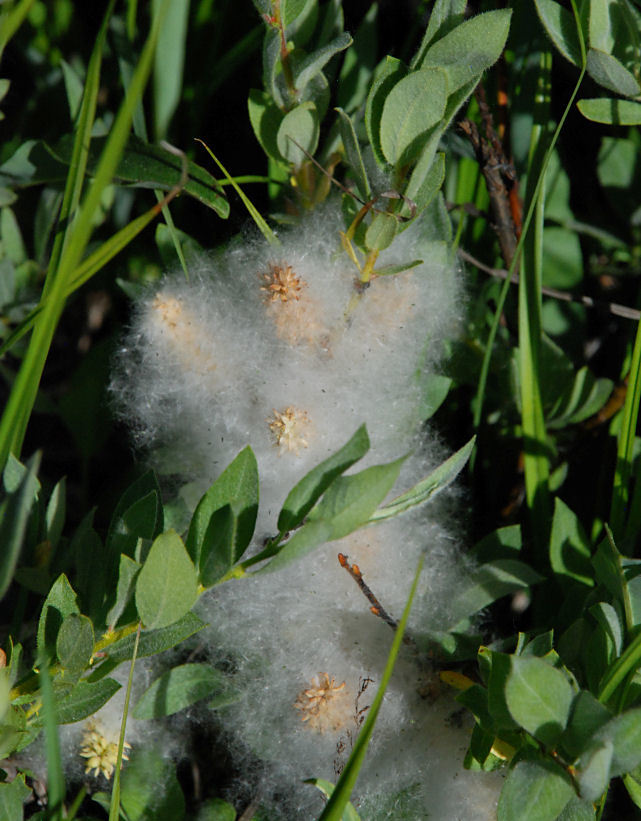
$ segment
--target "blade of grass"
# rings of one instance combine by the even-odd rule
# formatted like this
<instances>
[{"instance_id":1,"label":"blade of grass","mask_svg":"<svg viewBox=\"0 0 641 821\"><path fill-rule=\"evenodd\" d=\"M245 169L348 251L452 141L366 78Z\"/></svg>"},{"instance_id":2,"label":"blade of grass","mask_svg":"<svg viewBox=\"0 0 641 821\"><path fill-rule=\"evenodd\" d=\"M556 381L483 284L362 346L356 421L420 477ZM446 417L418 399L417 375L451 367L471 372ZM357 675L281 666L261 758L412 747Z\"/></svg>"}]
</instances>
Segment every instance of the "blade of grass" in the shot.
<instances>
[{"instance_id":1,"label":"blade of grass","mask_svg":"<svg viewBox=\"0 0 641 821\"><path fill-rule=\"evenodd\" d=\"M21 25L28 14L35 0L21 0L14 8L9 11L3 12L0 16L0 59L7 44Z\"/></svg>"},{"instance_id":2,"label":"blade of grass","mask_svg":"<svg viewBox=\"0 0 641 821\"><path fill-rule=\"evenodd\" d=\"M250 215L254 220L258 228L270 244L276 246L280 245L280 241L273 232L262 216L240 187L234 178L232 178L222 164L203 140L196 138L197 142L201 143L206 150L220 169L229 183L234 189L247 209Z\"/></svg>"},{"instance_id":3,"label":"blade of grass","mask_svg":"<svg viewBox=\"0 0 641 821\"><path fill-rule=\"evenodd\" d=\"M612 497L610 513L610 524L616 539L622 536L627 512L632 470L634 444L641 397L641 321L638 325L628 379L628 384L617 446L617 457L612 490ZM634 508L629 511L630 522L637 522L641 516L639 494L634 494Z\"/></svg>"},{"instance_id":4,"label":"blade of grass","mask_svg":"<svg viewBox=\"0 0 641 821\"><path fill-rule=\"evenodd\" d=\"M367 749L385 693L393 672L397 656L401 646L405 629L418 583L424 560L421 558L415 575L410 593L400 622L396 631L390 652L383 673L380 684L365 721L359 733L347 763L319 820L320 821L341 821L366 755Z\"/></svg>"},{"instance_id":5,"label":"blade of grass","mask_svg":"<svg viewBox=\"0 0 641 821\"><path fill-rule=\"evenodd\" d=\"M129 90L116 118L97 168L94 178L74 221L70 235L66 236L58 267L54 273L51 286L47 293L48 299L37 319L27 352L17 376L0 424L0 466L4 465L10 451L19 454L53 335L63 309L71 277L78 266L91 235L93 219L105 187L110 183L125 145L130 130L132 117L137 101L141 97L150 73L157 35L159 16L145 44Z\"/></svg>"},{"instance_id":6,"label":"blade of grass","mask_svg":"<svg viewBox=\"0 0 641 821\"><path fill-rule=\"evenodd\" d=\"M43 297L47 296L55 278L63 248L72 229L71 223L76 215L84 183L99 88L102 57L108 25L116 0L110 0L89 62L81 106L75 126L75 140L55 237L43 291Z\"/></svg>"},{"instance_id":7,"label":"blade of grass","mask_svg":"<svg viewBox=\"0 0 641 821\"><path fill-rule=\"evenodd\" d=\"M527 205L534 204L534 223L522 246L522 262L519 280L518 324L519 332L519 361L525 485L535 553L539 565L547 564L547 546L551 515L549 488L549 458L540 384L540 351L542 335L542 303L543 233L545 206L545 145L548 128L550 93L551 51L541 52L539 75L534 104L534 122L531 134L527 189L525 201Z\"/></svg>"},{"instance_id":8,"label":"blade of grass","mask_svg":"<svg viewBox=\"0 0 641 821\"><path fill-rule=\"evenodd\" d=\"M57 725L56 710L53 689L46 660L42 659L39 665L39 678L45 734L45 747L48 778L47 782L48 800L47 820L56 821L63 818L63 805L65 794L65 786Z\"/></svg>"},{"instance_id":9,"label":"blade of grass","mask_svg":"<svg viewBox=\"0 0 641 821\"><path fill-rule=\"evenodd\" d=\"M139 622L137 628L127 685L120 732L116 765L114 773L114 779L111 797L109 815L109 821L118 821L120 813L120 778L126 731L126 725L133 682L134 667L136 661L142 624L143 623Z\"/></svg>"}]
</instances>

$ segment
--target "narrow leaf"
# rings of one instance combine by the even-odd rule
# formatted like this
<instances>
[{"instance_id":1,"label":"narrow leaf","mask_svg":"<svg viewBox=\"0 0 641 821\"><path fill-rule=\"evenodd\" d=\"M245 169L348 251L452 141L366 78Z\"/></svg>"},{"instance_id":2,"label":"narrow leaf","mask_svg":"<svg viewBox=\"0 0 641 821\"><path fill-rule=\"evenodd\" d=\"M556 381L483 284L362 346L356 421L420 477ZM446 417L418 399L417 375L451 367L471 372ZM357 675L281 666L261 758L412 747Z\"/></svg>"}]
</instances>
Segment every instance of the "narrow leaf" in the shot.
<instances>
[{"instance_id":1,"label":"narrow leaf","mask_svg":"<svg viewBox=\"0 0 641 821\"><path fill-rule=\"evenodd\" d=\"M342 448L313 469L300 480L290 492L287 497L278 518L278 530L283 533L292 529L302 521L316 502L336 478L366 454L369 449L370 443L365 425L362 425Z\"/></svg>"},{"instance_id":2,"label":"narrow leaf","mask_svg":"<svg viewBox=\"0 0 641 821\"><path fill-rule=\"evenodd\" d=\"M476 437L472 437L470 441L450 457L430 474L412 488L373 513L368 522L372 523L398 515L418 505L423 504L453 482L468 461L475 443Z\"/></svg>"}]
</instances>

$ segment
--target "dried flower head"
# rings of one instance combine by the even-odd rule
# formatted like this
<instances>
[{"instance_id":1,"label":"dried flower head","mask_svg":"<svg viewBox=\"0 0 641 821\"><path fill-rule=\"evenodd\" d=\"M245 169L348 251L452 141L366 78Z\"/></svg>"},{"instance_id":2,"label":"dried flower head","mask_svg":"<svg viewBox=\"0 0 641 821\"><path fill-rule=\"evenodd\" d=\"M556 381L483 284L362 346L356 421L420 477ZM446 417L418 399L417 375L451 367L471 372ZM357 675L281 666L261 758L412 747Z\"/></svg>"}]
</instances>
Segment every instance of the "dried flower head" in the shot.
<instances>
[{"instance_id":1,"label":"dried flower head","mask_svg":"<svg viewBox=\"0 0 641 821\"><path fill-rule=\"evenodd\" d=\"M307 282L295 272L291 265L271 263L268 272L260 275L264 283L261 287L268 314L274 323L278 337L292 345L306 344L312 346L326 347L327 330L321 321L322 307L309 293Z\"/></svg>"},{"instance_id":2,"label":"dried flower head","mask_svg":"<svg viewBox=\"0 0 641 821\"><path fill-rule=\"evenodd\" d=\"M87 760L84 772L89 773L94 769L94 776L98 777L102 773L107 780L111 779L117 762L118 742L115 738L106 738L104 727L99 721L90 720L82 737L80 755ZM132 748L130 744L124 742L122 758L128 760L127 750Z\"/></svg>"},{"instance_id":3,"label":"dried flower head","mask_svg":"<svg viewBox=\"0 0 641 821\"><path fill-rule=\"evenodd\" d=\"M151 305L152 312L149 318L153 331L161 334L171 345L172 352L186 368L206 373L216 369L216 362L212 360L211 356L208 350L212 344L211 336L192 313L184 306L180 299L161 291L156 294Z\"/></svg>"},{"instance_id":4,"label":"dried flower head","mask_svg":"<svg viewBox=\"0 0 641 821\"><path fill-rule=\"evenodd\" d=\"M336 680L324 672L320 672L311 679L311 687L304 689L299 693L293 707L300 711L302 721L310 728L322 733L339 731L353 723L354 706L344 680L340 685L336 685Z\"/></svg>"},{"instance_id":5,"label":"dried flower head","mask_svg":"<svg viewBox=\"0 0 641 821\"><path fill-rule=\"evenodd\" d=\"M289 406L282 411L273 410L273 416L267 419L268 424L273 437L274 443L279 449L279 455L286 451L299 455L301 447L307 448L309 444L305 438L311 426L310 420L306 411L298 409L293 406Z\"/></svg>"},{"instance_id":6,"label":"dried flower head","mask_svg":"<svg viewBox=\"0 0 641 821\"><path fill-rule=\"evenodd\" d=\"M260 287L264 294L264 298L266 302L275 302L280 301L284 303L294 300L298 301L300 298L300 292L306 285L305 281L298 277L290 265L279 265L271 263L269 266L269 272L260 275L265 284Z\"/></svg>"}]
</instances>

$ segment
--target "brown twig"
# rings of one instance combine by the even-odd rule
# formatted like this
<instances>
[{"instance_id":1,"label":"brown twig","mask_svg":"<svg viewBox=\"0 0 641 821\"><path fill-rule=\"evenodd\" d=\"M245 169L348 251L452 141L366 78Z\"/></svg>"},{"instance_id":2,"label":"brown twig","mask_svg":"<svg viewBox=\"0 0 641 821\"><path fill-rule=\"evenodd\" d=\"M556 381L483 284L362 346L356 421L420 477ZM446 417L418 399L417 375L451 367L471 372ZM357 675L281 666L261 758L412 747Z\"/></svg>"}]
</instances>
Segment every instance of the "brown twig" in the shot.
<instances>
[{"instance_id":1,"label":"brown twig","mask_svg":"<svg viewBox=\"0 0 641 821\"><path fill-rule=\"evenodd\" d=\"M339 563L352 577L371 605L370 610L373 614L379 617L395 631L399 624L389 615L380 603L378 599L363 579L359 566L355 563L350 565L348 561L348 557L339 552L338 557ZM409 639L405 638L406 643L409 643Z\"/></svg>"},{"instance_id":2,"label":"brown twig","mask_svg":"<svg viewBox=\"0 0 641 821\"><path fill-rule=\"evenodd\" d=\"M491 111L486 101L483 87L478 86L475 95L478 103L484 132L483 136L475 123L466 118L459 123L459 127L468 138L475 152L482 173L485 179L490 200L494 226L505 263L509 267L513 259L521 228L521 207L519 198L516 174L513 165L506 155L499 137L494 127Z\"/></svg>"},{"instance_id":3,"label":"brown twig","mask_svg":"<svg viewBox=\"0 0 641 821\"><path fill-rule=\"evenodd\" d=\"M595 300L588 296L580 295L543 286L541 290L543 294L561 301L578 303L590 308L597 308L618 316L636 321L641 320L641 312L632 308L603 300ZM507 277L507 270L493 268L485 264L464 250L459 248L458 253L460 257L480 270L492 276L502 279ZM519 280L518 274L513 274L510 281L514 284L518 284Z\"/></svg>"}]
</instances>

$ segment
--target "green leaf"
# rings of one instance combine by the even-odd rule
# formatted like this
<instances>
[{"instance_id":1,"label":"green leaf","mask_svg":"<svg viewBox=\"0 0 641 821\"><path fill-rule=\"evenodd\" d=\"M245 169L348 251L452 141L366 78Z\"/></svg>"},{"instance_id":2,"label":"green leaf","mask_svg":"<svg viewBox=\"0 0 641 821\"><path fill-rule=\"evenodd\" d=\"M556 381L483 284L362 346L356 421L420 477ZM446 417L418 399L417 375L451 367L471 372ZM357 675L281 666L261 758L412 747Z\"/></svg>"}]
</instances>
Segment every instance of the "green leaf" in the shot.
<instances>
[{"instance_id":1,"label":"green leaf","mask_svg":"<svg viewBox=\"0 0 641 821\"><path fill-rule=\"evenodd\" d=\"M558 816L557 821L595 821L596 817L594 808L592 804L577 798L573 798L566 806L560 815Z\"/></svg>"},{"instance_id":2,"label":"green leaf","mask_svg":"<svg viewBox=\"0 0 641 821\"><path fill-rule=\"evenodd\" d=\"M182 84L187 26L189 11L189 0L172 0L167 9L160 26L154 60L153 86L154 94L154 114L155 136L157 140L165 138L169 124L182 95ZM160 11L163 0L153 0L152 12L155 17Z\"/></svg>"},{"instance_id":3,"label":"green leaf","mask_svg":"<svg viewBox=\"0 0 641 821\"><path fill-rule=\"evenodd\" d=\"M595 745L611 743L613 749L612 760L610 768L610 779L631 771L641 763L641 707L627 711L613 718L599 729L592 738Z\"/></svg>"},{"instance_id":4,"label":"green leaf","mask_svg":"<svg viewBox=\"0 0 641 821\"><path fill-rule=\"evenodd\" d=\"M235 821L237 816L234 807L230 804L218 798L211 798L204 802L199 808L194 821Z\"/></svg>"},{"instance_id":5,"label":"green leaf","mask_svg":"<svg viewBox=\"0 0 641 821\"><path fill-rule=\"evenodd\" d=\"M282 112L274 102L271 96L263 91L253 89L249 91L248 104L249 117L255 135L266 154L277 162L284 162L278 147L276 137L284 116Z\"/></svg>"},{"instance_id":6,"label":"green leaf","mask_svg":"<svg viewBox=\"0 0 641 821\"><path fill-rule=\"evenodd\" d=\"M627 774L623 776L623 782L630 797L637 807L641 808L641 783L631 774Z\"/></svg>"},{"instance_id":7,"label":"green leaf","mask_svg":"<svg viewBox=\"0 0 641 821\"><path fill-rule=\"evenodd\" d=\"M588 367L584 366L577 371L573 381L566 391L562 393L554 407L549 411L546 417L547 428L553 429L562 428L572 424L578 424L596 413L604 406L611 394L614 386L611 380L603 378L596 379Z\"/></svg>"},{"instance_id":8,"label":"green leaf","mask_svg":"<svg viewBox=\"0 0 641 821\"><path fill-rule=\"evenodd\" d=\"M306 779L305 783L311 784L315 786L328 798L330 798L335 788L335 785L324 779L318 778ZM348 801L342 812L341 821L360 821L360 817L354 808L351 802Z\"/></svg>"},{"instance_id":9,"label":"green leaf","mask_svg":"<svg viewBox=\"0 0 641 821\"><path fill-rule=\"evenodd\" d=\"M175 667L167 671L154 681L139 699L132 713L136 719L153 719L173 714L204 698L213 696L216 692L225 689L225 679L221 672L206 664L194 663Z\"/></svg>"},{"instance_id":10,"label":"green leaf","mask_svg":"<svg viewBox=\"0 0 641 821\"><path fill-rule=\"evenodd\" d=\"M288 494L278 519L279 532L284 533L296 527L307 515L317 501L336 478L366 454L370 446L370 442L365 425L362 425L342 448L314 468L301 479Z\"/></svg>"},{"instance_id":11,"label":"green leaf","mask_svg":"<svg viewBox=\"0 0 641 821\"><path fill-rule=\"evenodd\" d=\"M562 56L578 67L581 63L581 52L577 30L573 14L554 0L535 0L536 9L542 24L551 40Z\"/></svg>"},{"instance_id":12,"label":"green leaf","mask_svg":"<svg viewBox=\"0 0 641 821\"><path fill-rule=\"evenodd\" d=\"M159 146L148 144L134 135L130 135L121 158L116 169L114 182L139 187L168 191L181 182L182 174L182 159ZM184 188L184 192L216 212L219 217L226 219L229 214L229 205L223 194L219 183L208 171L192 161L185 159L187 178ZM36 171L39 181L56 182L65 178L68 165L71 161L71 140L67 136L52 146L45 145L46 150L56 163L57 171L45 167L38 153L32 158L41 164L44 172L38 175L38 165ZM96 170L101 153L106 143L107 137L94 137L91 142L87 168L91 174Z\"/></svg>"},{"instance_id":13,"label":"green leaf","mask_svg":"<svg viewBox=\"0 0 641 821\"><path fill-rule=\"evenodd\" d=\"M168 626L181 619L191 608L197 599L197 580L196 571L180 537L173 530L156 537L151 547L149 553L136 581L135 599L138 613L145 627L154 629Z\"/></svg>"},{"instance_id":14,"label":"green leaf","mask_svg":"<svg viewBox=\"0 0 641 821\"><path fill-rule=\"evenodd\" d=\"M388 247L393 241L399 228L398 220L394 216L384 213L377 213L368 227L365 236L365 241L366 247L370 250L381 251Z\"/></svg>"},{"instance_id":15,"label":"green leaf","mask_svg":"<svg viewBox=\"0 0 641 821\"><path fill-rule=\"evenodd\" d=\"M366 200L370 200L372 196L358 141L351 118L343 109L338 107L334 109L339 114L339 127L341 138L345 151L345 156L357 186L357 190L362 198Z\"/></svg>"},{"instance_id":16,"label":"green leaf","mask_svg":"<svg viewBox=\"0 0 641 821\"><path fill-rule=\"evenodd\" d=\"M74 723L94 714L98 710L122 687L116 680L109 678L104 678L94 683L83 680L76 684L71 693L57 704L56 711L57 721L61 724Z\"/></svg>"},{"instance_id":17,"label":"green leaf","mask_svg":"<svg viewBox=\"0 0 641 821\"><path fill-rule=\"evenodd\" d=\"M497 821L555 821L569 801L574 798L574 789L569 778L556 763L549 761L520 761L509 774L500 795L497 811Z\"/></svg>"},{"instance_id":18,"label":"green leaf","mask_svg":"<svg viewBox=\"0 0 641 821\"><path fill-rule=\"evenodd\" d=\"M276 139L279 152L286 161L296 167L300 166L306 159L306 154L313 155L317 148L319 135L319 125L318 116L315 105L311 102L305 102L297 106L286 114L279 127Z\"/></svg>"},{"instance_id":19,"label":"green leaf","mask_svg":"<svg viewBox=\"0 0 641 821\"><path fill-rule=\"evenodd\" d=\"M522 547L523 542L521 532L520 525L512 525L500 528L491 533L476 544L472 550L473 559L481 564L489 562L495 559L512 558L517 558Z\"/></svg>"},{"instance_id":20,"label":"green leaf","mask_svg":"<svg viewBox=\"0 0 641 821\"><path fill-rule=\"evenodd\" d=\"M605 725L612 717L610 711L595 698L589 691L581 690L575 697L571 709L569 719L560 743L573 759L578 757L587 746L595 732Z\"/></svg>"},{"instance_id":21,"label":"green leaf","mask_svg":"<svg viewBox=\"0 0 641 821\"><path fill-rule=\"evenodd\" d=\"M635 97L641 94L641 89L634 75L629 71L612 55L590 47L587 57L587 71L594 80L602 86L614 92L623 96Z\"/></svg>"},{"instance_id":22,"label":"green leaf","mask_svg":"<svg viewBox=\"0 0 641 821\"><path fill-rule=\"evenodd\" d=\"M199 580L205 588L213 586L234 564L233 550L235 525L235 518L231 506L228 503L214 512L211 517L205 535L199 565Z\"/></svg>"},{"instance_id":23,"label":"green leaf","mask_svg":"<svg viewBox=\"0 0 641 821\"><path fill-rule=\"evenodd\" d=\"M57 546L64 526L66 515L66 479L63 477L55 486L51 493L47 506L45 517L47 538L54 548Z\"/></svg>"},{"instance_id":24,"label":"green leaf","mask_svg":"<svg viewBox=\"0 0 641 821\"><path fill-rule=\"evenodd\" d=\"M424 37L411 65L412 69L420 68L425 55L429 46L438 36L442 37L463 21L466 4L466 0L435 0L434 4L430 13L428 25Z\"/></svg>"},{"instance_id":25,"label":"green leaf","mask_svg":"<svg viewBox=\"0 0 641 821\"><path fill-rule=\"evenodd\" d=\"M144 657L155 655L173 647L204 628L207 624L193 613L188 611L181 619L166 627L141 633L137 655L139 657ZM105 648L105 652L112 663L117 664L132 658L135 644L135 635L131 634L117 641Z\"/></svg>"},{"instance_id":26,"label":"green leaf","mask_svg":"<svg viewBox=\"0 0 641 821\"><path fill-rule=\"evenodd\" d=\"M64 620L73 613L79 614L79 609L76 600L76 595L65 574L61 574L52 586L43 605L37 629L37 646L39 654L44 658L51 657L55 651L57 636Z\"/></svg>"},{"instance_id":27,"label":"green leaf","mask_svg":"<svg viewBox=\"0 0 641 821\"><path fill-rule=\"evenodd\" d=\"M588 609L590 613L603 629L611 641L615 656L619 656L623 649L624 627L615 608L607 602L599 602Z\"/></svg>"},{"instance_id":28,"label":"green leaf","mask_svg":"<svg viewBox=\"0 0 641 821\"><path fill-rule=\"evenodd\" d=\"M0 584L0 600L4 597L12 581L26 532L29 515L35 502L40 485L37 478L37 474L40 462L40 454L35 454L29 461L26 468L21 465L20 477L16 484L11 483L10 474L16 460L8 460L3 478L8 494L0 505Z\"/></svg>"},{"instance_id":29,"label":"green leaf","mask_svg":"<svg viewBox=\"0 0 641 821\"><path fill-rule=\"evenodd\" d=\"M434 496L447 487L454 481L469 459L477 437L473 437L470 441L450 457L431 473L412 488L373 513L368 522L372 523L396 516L414 507L425 503Z\"/></svg>"},{"instance_id":30,"label":"green leaf","mask_svg":"<svg viewBox=\"0 0 641 821\"><path fill-rule=\"evenodd\" d=\"M349 33L343 32L331 41L307 56L294 66L293 74L294 78L294 85L298 92L302 93L308 84L324 67L334 56L349 47L353 41Z\"/></svg>"},{"instance_id":31,"label":"green leaf","mask_svg":"<svg viewBox=\"0 0 641 821\"><path fill-rule=\"evenodd\" d=\"M445 177L445 154L435 153L442 130L440 126L434 130L424 148L421 157L413 170L404 193L414 204L419 213L428 207L441 188ZM404 216L409 216L407 203L404 203L401 212Z\"/></svg>"},{"instance_id":32,"label":"green leaf","mask_svg":"<svg viewBox=\"0 0 641 821\"><path fill-rule=\"evenodd\" d=\"M576 775L582 797L587 801L596 802L605 791L609 783L613 751L613 745L611 741L594 743L582 757Z\"/></svg>"},{"instance_id":33,"label":"green leaf","mask_svg":"<svg viewBox=\"0 0 641 821\"><path fill-rule=\"evenodd\" d=\"M147 471L130 485L121 496L114 511L110 524L107 539L109 545L114 535L153 538L161 532L163 527L161 493L154 471ZM138 518L138 515L130 516L128 523L125 518L127 512L138 502L151 494L155 494L157 499L156 510L156 515L153 523L144 528L143 532L134 531L132 535L131 527Z\"/></svg>"},{"instance_id":34,"label":"green leaf","mask_svg":"<svg viewBox=\"0 0 641 821\"><path fill-rule=\"evenodd\" d=\"M590 586L594 586L593 572L591 562L590 544L582 526L575 514L560 498L556 496L554 514L550 539L550 560L552 568L557 575L571 578L579 582Z\"/></svg>"},{"instance_id":35,"label":"green leaf","mask_svg":"<svg viewBox=\"0 0 641 821\"><path fill-rule=\"evenodd\" d=\"M387 265L377 268L373 272L375 276L391 276L408 271L423 264L424 260L412 260L406 263L393 264ZM439 380L439 386L436 391L437 395L441 393L441 389L447 381L448 389L452 381L447 377L443 377L435 374L430 376L435 380Z\"/></svg>"},{"instance_id":36,"label":"green leaf","mask_svg":"<svg viewBox=\"0 0 641 821\"><path fill-rule=\"evenodd\" d=\"M477 612L502 597L518 590L525 589L532 585L543 581L544 577L535 571L528 565L520 561L512 559L499 559L485 564L473 573L467 587L456 598L452 606L457 620Z\"/></svg>"},{"instance_id":37,"label":"green leaf","mask_svg":"<svg viewBox=\"0 0 641 821\"><path fill-rule=\"evenodd\" d=\"M572 688L564 674L540 658L532 656L512 656L511 661L511 669L506 682L505 695L507 706L514 720L528 732L547 746L554 746L566 726L574 694Z\"/></svg>"},{"instance_id":38,"label":"green leaf","mask_svg":"<svg viewBox=\"0 0 641 821\"><path fill-rule=\"evenodd\" d=\"M61 667L72 672L80 672L88 668L94 650L94 630L90 619L76 613L72 613L64 619L57 636L56 643L56 651Z\"/></svg>"},{"instance_id":39,"label":"green leaf","mask_svg":"<svg viewBox=\"0 0 641 821\"><path fill-rule=\"evenodd\" d=\"M381 139L380 132L384 106L389 93L407 74L407 69L401 61L395 58L388 56L377 68L366 102L365 123L370 144L376 161L381 168L387 169L387 162L381 146Z\"/></svg>"},{"instance_id":40,"label":"green leaf","mask_svg":"<svg viewBox=\"0 0 641 821\"><path fill-rule=\"evenodd\" d=\"M380 124L380 138L382 151L387 161L394 166L401 167L411 163L419 156L425 145L429 129L441 121L444 115L448 90L446 73L439 68L428 68L409 74L394 85L384 102Z\"/></svg>"},{"instance_id":41,"label":"green leaf","mask_svg":"<svg viewBox=\"0 0 641 821\"><path fill-rule=\"evenodd\" d=\"M118 578L115 601L107 615L107 625L114 627L122 615L128 603L132 600L135 590L135 582L139 571L141 567L140 563L121 553L119 563Z\"/></svg>"},{"instance_id":42,"label":"green leaf","mask_svg":"<svg viewBox=\"0 0 641 821\"><path fill-rule=\"evenodd\" d=\"M588 119L596 122L614 125L641 125L641 103L613 98L584 98L577 103L578 110Z\"/></svg>"},{"instance_id":43,"label":"green leaf","mask_svg":"<svg viewBox=\"0 0 641 821\"><path fill-rule=\"evenodd\" d=\"M6 821L23 821L24 815L23 804L33 797L32 791L25 783L25 775L20 772L12 781L0 783L0 817Z\"/></svg>"},{"instance_id":44,"label":"green leaf","mask_svg":"<svg viewBox=\"0 0 641 821\"><path fill-rule=\"evenodd\" d=\"M258 507L259 483L257 463L251 447L247 446L236 457L221 474L199 501L191 521L186 541L186 547L195 564L200 566L203 573L203 562L212 562L211 555L218 535L211 525L213 515L223 507L228 506L231 516L229 541L219 549L227 551L227 556L215 553L216 562L222 561L226 570L239 559L250 542L253 535Z\"/></svg>"},{"instance_id":45,"label":"green leaf","mask_svg":"<svg viewBox=\"0 0 641 821\"><path fill-rule=\"evenodd\" d=\"M510 24L511 10L501 9L480 14L463 22L435 43L429 48L420 64L422 70L432 67L438 67L447 74L447 92L450 96L459 89L473 82L477 82L483 72L490 67L499 59L506 42Z\"/></svg>"},{"instance_id":46,"label":"green leaf","mask_svg":"<svg viewBox=\"0 0 641 821\"><path fill-rule=\"evenodd\" d=\"M185 813L185 800L175 773L175 765L172 759L163 755L151 747L134 749L128 763L122 774L120 800L128 821L182 821Z\"/></svg>"},{"instance_id":47,"label":"green leaf","mask_svg":"<svg viewBox=\"0 0 641 821\"><path fill-rule=\"evenodd\" d=\"M263 569L272 571L300 558L322 543L342 538L367 523L376 507L387 494L397 479L402 464L406 457L402 457L393 462L368 468L354 475L338 477L330 486L318 504L310 511L307 521L281 549L277 555Z\"/></svg>"}]
</instances>

